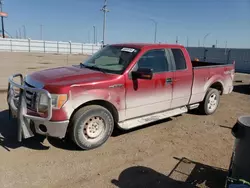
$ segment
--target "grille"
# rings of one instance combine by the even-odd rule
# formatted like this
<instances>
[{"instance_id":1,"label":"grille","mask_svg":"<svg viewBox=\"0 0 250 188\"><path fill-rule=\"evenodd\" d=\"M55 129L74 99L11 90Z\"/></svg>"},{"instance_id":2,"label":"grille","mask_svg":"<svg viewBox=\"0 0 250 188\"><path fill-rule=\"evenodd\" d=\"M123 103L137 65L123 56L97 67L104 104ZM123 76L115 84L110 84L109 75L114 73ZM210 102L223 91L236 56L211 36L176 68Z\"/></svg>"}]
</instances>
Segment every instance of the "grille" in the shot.
<instances>
[{"instance_id":1,"label":"grille","mask_svg":"<svg viewBox=\"0 0 250 188\"><path fill-rule=\"evenodd\" d=\"M36 98L36 94L37 93L33 92L26 90L26 97L25 95L26 99L26 102L27 108L33 111L36 111L35 104ZM25 81L25 85L31 88L33 88L35 87L31 85L26 82Z\"/></svg>"}]
</instances>

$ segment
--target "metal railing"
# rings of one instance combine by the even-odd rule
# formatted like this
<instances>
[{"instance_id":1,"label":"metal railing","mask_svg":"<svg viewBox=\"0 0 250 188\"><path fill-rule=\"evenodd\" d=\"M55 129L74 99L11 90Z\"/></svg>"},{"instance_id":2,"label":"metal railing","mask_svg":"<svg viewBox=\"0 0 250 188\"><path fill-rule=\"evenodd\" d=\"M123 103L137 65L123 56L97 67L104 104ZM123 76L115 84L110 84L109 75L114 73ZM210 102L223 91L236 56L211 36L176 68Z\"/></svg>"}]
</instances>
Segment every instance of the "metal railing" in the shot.
<instances>
[{"instance_id":1,"label":"metal railing","mask_svg":"<svg viewBox=\"0 0 250 188\"><path fill-rule=\"evenodd\" d=\"M70 41L69 42L53 41L34 40L28 39L20 39L4 38L0 38L0 51L17 52L30 52L47 53L68 54L82 54L91 55L97 51L102 47L102 44L81 43L74 43Z\"/></svg>"}]
</instances>

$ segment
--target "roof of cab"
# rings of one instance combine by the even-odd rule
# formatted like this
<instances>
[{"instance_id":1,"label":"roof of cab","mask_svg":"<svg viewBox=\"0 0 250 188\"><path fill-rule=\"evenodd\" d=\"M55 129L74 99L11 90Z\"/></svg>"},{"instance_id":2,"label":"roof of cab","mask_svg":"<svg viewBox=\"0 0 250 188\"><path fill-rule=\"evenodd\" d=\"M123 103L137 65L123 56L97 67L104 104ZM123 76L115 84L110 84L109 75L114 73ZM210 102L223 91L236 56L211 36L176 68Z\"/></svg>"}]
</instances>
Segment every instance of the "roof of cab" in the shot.
<instances>
[{"instance_id":1,"label":"roof of cab","mask_svg":"<svg viewBox=\"0 0 250 188\"><path fill-rule=\"evenodd\" d=\"M183 45L175 44L171 44L163 43L159 44L153 43L122 43L118 44L112 44L110 45L121 46L127 47L140 49L145 48L155 47L158 48L162 47L163 48L181 48L185 47Z\"/></svg>"}]
</instances>

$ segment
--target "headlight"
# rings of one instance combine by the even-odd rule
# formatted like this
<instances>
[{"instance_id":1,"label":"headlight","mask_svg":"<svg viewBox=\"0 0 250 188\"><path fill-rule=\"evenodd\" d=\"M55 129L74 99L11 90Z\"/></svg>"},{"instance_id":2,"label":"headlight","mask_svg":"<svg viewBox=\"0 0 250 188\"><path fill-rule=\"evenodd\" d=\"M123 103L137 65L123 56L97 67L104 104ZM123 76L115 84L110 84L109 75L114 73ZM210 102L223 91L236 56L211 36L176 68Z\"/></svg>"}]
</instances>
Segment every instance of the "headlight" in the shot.
<instances>
[{"instance_id":1,"label":"headlight","mask_svg":"<svg viewBox=\"0 0 250 188\"><path fill-rule=\"evenodd\" d=\"M66 94L51 94L52 100L52 108L56 109L60 109L67 101L67 99L68 99ZM38 110L40 112L46 112L48 109L48 105L49 101L48 97L44 94L42 94L37 98Z\"/></svg>"},{"instance_id":2,"label":"headlight","mask_svg":"<svg viewBox=\"0 0 250 188\"><path fill-rule=\"evenodd\" d=\"M50 95L52 96L52 107L56 109L60 109L67 101L68 99L66 94L61 94L57 95L55 94Z\"/></svg>"}]
</instances>

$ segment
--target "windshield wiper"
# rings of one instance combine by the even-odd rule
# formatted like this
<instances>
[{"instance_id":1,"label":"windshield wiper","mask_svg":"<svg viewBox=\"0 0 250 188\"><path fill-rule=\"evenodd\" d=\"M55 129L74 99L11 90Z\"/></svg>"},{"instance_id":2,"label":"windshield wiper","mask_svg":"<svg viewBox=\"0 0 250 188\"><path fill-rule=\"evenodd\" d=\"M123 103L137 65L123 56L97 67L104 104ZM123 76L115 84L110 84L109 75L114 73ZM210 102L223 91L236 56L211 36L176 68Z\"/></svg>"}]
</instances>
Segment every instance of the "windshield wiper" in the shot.
<instances>
[{"instance_id":1,"label":"windshield wiper","mask_svg":"<svg viewBox=\"0 0 250 188\"><path fill-rule=\"evenodd\" d=\"M80 63L81 68L82 67L91 69L100 71L104 73L105 73L107 72L102 69L94 65L92 66L88 66L82 63Z\"/></svg>"}]
</instances>

